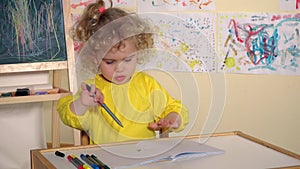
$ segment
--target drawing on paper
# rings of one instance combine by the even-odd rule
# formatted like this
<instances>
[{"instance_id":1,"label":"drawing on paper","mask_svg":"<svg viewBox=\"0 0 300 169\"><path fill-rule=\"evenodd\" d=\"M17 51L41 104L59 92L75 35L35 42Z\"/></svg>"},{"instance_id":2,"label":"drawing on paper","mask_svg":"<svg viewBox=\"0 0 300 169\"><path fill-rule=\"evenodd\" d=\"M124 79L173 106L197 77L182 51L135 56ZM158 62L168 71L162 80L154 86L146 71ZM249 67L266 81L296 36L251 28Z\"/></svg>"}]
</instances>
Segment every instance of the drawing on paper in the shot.
<instances>
[{"instance_id":1,"label":"drawing on paper","mask_svg":"<svg viewBox=\"0 0 300 169\"><path fill-rule=\"evenodd\" d=\"M91 3L97 1L95 0L70 0L71 5L71 9L75 10L78 9L82 10ZM134 0L112 0L113 6L114 7L131 8L135 7L136 5ZM109 1L104 1L108 4Z\"/></svg>"},{"instance_id":2,"label":"drawing on paper","mask_svg":"<svg viewBox=\"0 0 300 169\"><path fill-rule=\"evenodd\" d=\"M148 11L169 11L188 10L212 10L215 8L214 1L215 0L140 0L142 1L138 1L138 11L143 11L141 12Z\"/></svg>"},{"instance_id":3,"label":"drawing on paper","mask_svg":"<svg viewBox=\"0 0 300 169\"><path fill-rule=\"evenodd\" d=\"M211 72L216 70L215 55L215 46L214 35L215 29L214 14L180 14L176 15L160 14L163 15L158 17L146 14L141 16L146 18L153 27L154 48L152 52L149 52L147 62L140 64L138 69L142 69L148 67L173 71ZM83 45L75 42L74 45L75 55L77 55ZM79 15L73 14L72 17L74 22L78 19Z\"/></svg>"},{"instance_id":4,"label":"drawing on paper","mask_svg":"<svg viewBox=\"0 0 300 169\"><path fill-rule=\"evenodd\" d=\"M46 1L38 0L33 1L21 0L3 0L0 4L1 13L0 14L0 20L1 24L0 29L0 35L1 39L0 44L0 64L26 63L60 61L67 59L65 45L65 38L62 5L61 0L50 0Z\"/></svg>"},{"instance_id":5,"label":"drawing on paper","mask_svg":"<svg viewBox=\"0 0 300 169\"><path fill-rule=\"evenodd\" d=\"M299 66L300 48L300 38L299 34L300 14L230 14L226 14L224 13L219 15L219 33L218 35L220 43L218 44L219 52L219 70L228 72L245 73L267 73L290 74L299 74L300 72Z\"/></svg>"},{"instance_id":6,"label":"drawing on paper","mask_svg":"<svg viewBox=\"0 0 300 169\"><path fill-rule=\"evenodd\" d=\"M146 15L146 17L153 26L155 31L154 36L154 40L155 50L156 50L150 60L148 60L147 65L141 65L144 66L150 66L156 68L166 70L179 71L208 72L215 71L215 67L214 32L215 27L214 22L214 14L178 14L176 15L165 15L159 17Z\"/></svg>"},{"instance_id":7,"label":"drawing on paper","mask_svg":"<svg viewBox=\"0 0 300 169\"><path fill-rule=\"evenodd\" d=\"M215 46L214 35L215 29L214 14L210 13L194 14L188 13L190 14L179 14L175 15L165 14L160 14L163 16L155 17L151 17L151 14L140 14L141 16L146 18L153 26L156 32L154 36L155 44L155 50L149 58L147 65L143 64L139 64L140 70L144 67L149 67L173 71L188 71L199 72L214 71L216 70L215 55ZM78 53L83 46L81 44L74 42L75 55L78 55ZM70 14L74 23L81 14L74 12ZM75 1L73 0L73 5ZM76 4L78 4L77 0Z\"/></svg>"},{"instance_id":8,"label":"drawing on paper","mask_svg":"<svg viewBox=\"0 0 300 169\"><path fill-rule=\"evenodd\" d=\"M85 7L89 5L89 4L94 2L97 0L70 0L71 8L72 9L71 12L72 23L74 24L79 18ZM136 5L135 1L129 0L112 0L113 6L114 7L131 8L135 8L136 6ZM74 45L75 55L77 55L77 53L82 46L83 45L76 42L74 42Z\"/></svg>"}]
</instances>

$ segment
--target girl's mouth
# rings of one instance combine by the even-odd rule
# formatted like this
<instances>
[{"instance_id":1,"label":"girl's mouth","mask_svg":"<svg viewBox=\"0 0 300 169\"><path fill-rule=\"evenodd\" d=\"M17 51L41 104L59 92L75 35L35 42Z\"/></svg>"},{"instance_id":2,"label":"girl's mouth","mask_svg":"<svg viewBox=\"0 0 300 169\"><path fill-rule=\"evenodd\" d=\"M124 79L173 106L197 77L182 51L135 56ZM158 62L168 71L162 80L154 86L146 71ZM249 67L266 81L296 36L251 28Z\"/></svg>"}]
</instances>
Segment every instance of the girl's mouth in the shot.
<instances>
[{"instance_id":1,"label":"girl's mouth","mask_svg":"<svg viewBox=\"0 0 300 169\"><path fill-rule=\"evenodd\" d=\"M119 82L123 82L126 78L126 76L122 75L114 77L115 81Z\"/></svg>"}]
</instances>

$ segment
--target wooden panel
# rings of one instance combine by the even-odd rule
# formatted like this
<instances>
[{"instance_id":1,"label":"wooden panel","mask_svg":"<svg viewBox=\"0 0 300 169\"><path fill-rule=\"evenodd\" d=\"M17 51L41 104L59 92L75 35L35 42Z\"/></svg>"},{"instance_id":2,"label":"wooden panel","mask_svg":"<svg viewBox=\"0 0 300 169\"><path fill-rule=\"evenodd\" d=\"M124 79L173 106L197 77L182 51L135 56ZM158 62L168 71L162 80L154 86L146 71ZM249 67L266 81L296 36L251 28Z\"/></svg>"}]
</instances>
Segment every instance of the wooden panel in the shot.
<instances>
[{"instance_id":1,"label":"wooden panel","mask_svg":"<svg viewBox=\"0 0 300 169\"><path fill-rule=\"evenodd\" d=\"M37 95L22 96L10 97L1 97L0 100L0 105L7 104L27 103L34 102L39 102L50 101L57 100L62 97L70 94L70 92L60 89L59 93L55 94Z\"/></svg>"},{"instance_id":2,"label":"wooden panel","mask_svg":"<svg viewBox=\"0 0 300 169\"><path fill-rule=\"evenodd\" d=\"M38 150L32 150L31 153L31 168L34 169L55 169L55 167L40 153L39 152Z\"/></svg>"},{"instance_id":3,"label":"wooden panel","mask_svg":"<svg viewBox=\"0 0 300 169\"><path fill-rule=\"evenodd\" d=\"M73 25L71 17L70 8L70 0L63 0L62 3L63 1L64 19L65 33L66 47L67 51L68 67L69 85L71 93L72 92L77 91L75 67L75 63L74 46L73 41L71 37L69 35L69 30L72 26Z\"/></svg>"},{"instance_id":4,"label":"wooden panel","mask_svg":"<svg viewBox=\"0 0 300 169\"><path fill-rule=\"evenodd\" d=\"M29 63L11 64L0 65L0 73L9 73L22 72L39 71L51 70L62 69L67 69L68 65L67 61L61 61L57 62L47 62Z\"/></svg>"},{"instance_id":5,"label":"wooden panel","mask_svg":"<svg viewBox=\"0 0 300 169\"><path fill-rule=\"evenodd\" d=\"M60 118L58 112L56 111L56 107L57 101L53 101L52 112L52 146L53 148L60 147Z\"/></svg>"}]
</instances>

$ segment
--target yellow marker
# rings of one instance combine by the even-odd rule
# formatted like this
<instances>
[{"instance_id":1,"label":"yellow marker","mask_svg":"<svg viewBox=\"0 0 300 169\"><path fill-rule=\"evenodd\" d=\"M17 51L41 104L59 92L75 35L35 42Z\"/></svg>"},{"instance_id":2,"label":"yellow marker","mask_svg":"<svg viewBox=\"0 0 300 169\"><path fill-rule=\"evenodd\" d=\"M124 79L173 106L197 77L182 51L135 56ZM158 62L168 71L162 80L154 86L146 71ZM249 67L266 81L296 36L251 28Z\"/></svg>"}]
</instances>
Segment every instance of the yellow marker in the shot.
<instances>
[{"instance_id":1,"label":"yellow marker","mask_svg":"<svg viewBox=\"0 0 300 169\"><path fill-rule=\"evenodd\" d=\"M83 166L84 169L90 169L90 167L84 163L78 158L74 155L71 155L71 156L76 162L77 163L82 166Z\"/></svg>"}]
</instances>

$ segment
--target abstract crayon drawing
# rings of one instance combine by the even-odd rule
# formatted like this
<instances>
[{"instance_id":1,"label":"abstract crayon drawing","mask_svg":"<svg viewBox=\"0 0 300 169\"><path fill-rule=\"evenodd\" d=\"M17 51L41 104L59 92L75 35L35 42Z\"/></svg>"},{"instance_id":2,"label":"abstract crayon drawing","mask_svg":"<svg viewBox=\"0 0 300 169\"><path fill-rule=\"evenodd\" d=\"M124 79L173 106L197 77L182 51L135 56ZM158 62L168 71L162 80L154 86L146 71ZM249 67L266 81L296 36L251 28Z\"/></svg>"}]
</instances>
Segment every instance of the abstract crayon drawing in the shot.
<instances>
[{"instance_id":1,"label":"abstract crayon drawing","mask_svg":"<svg viewBox=\"0 0 300 169\"><path fill-rule=\"evenodd\" d=\"M0 31L0 64L25 63L40 62L59 61L66 60L65 38L62 5L61 0L49 0L45 1L41 0L30 1L26 0L2 0L0 3L1 14L0 12L0 24L1 22Z\"/></svg>"},{"instance_id":2,"label":"abstract crayon drawing","mask_svg":"<svg viewBox=\"0 0 300 169\"><path fill-rule=\"evenodd\" d=\"M219 15L219 28L218 36L219 42L218 46L219 50L219 64L218 69L222 71L240 73L253 73L294 74L300 74L300 70L299 66L300 62L300 38L299 34L300 22L300 14L267 14L269 13L261 14L232 14L234 13L228 14L223 13Z\"/></svg>"}]
</instances>

